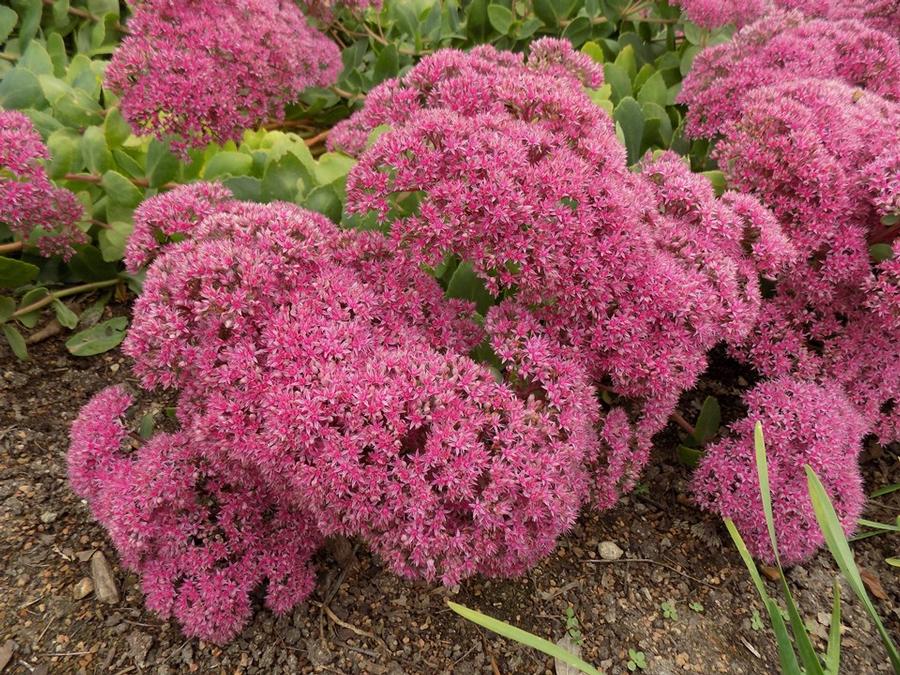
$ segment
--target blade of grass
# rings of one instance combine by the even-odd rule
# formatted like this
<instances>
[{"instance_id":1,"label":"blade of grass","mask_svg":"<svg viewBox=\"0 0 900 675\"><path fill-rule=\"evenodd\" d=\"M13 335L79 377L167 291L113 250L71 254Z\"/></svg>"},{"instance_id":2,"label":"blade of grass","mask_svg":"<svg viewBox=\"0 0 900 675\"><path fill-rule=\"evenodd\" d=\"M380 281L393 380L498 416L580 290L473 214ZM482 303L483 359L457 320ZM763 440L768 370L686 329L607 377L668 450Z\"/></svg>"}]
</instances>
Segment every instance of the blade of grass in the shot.
<instances>
[{"instance_id":1,"label":"blade of grass","mask_svg":"<svg viewBox=\"0 0 900 675\"><path fill-rule=\"evenodd\" d=\"M786 626L777 605L769 596L756 566L742 537L731 519L726 517L724 521L727 529L748 571L770 617L777 644L780 664L783 675L798 675L802 673Z\"/></svg>"},{"instance_id":2,"label":"blade of grass","mask_svg":"<svg viewBox=\"0 0 900 675\"><path fill-rule=\"evenodd\" d=\"M589 675L602 675L597 669L573 654L546 640L526 631L467 607L448 601L448 607L464 618L502 636L530 647L562 661Z\"/></svg>"},{"instance_id":3,"label":"blade of grass","mask_svg":"<svg viewBox=\"0 0 900 675\"><path fill-rule=\"evenodd\" d=\"M870 497L873 498L879 497L900 490L900 483L896 483L889 485L885 486L876 490L871 493Z\"/></svg>"},{"instance_id":4,"label":"blade of grass","mask_svg":"<svg viewBox=\"0 0 900 675\"><path fill-rule=\"evenodd\" d=\"M827 545L851 588L862 603L874 624L885 646L894 670L900 673L900 653L884 626L877 611L866 590L843 530L830 499L821 482L809 465L805 465L810 495L819 525Z\"/></svg>"},{"instance_id":5,"label":"blade of grass","mask_svg":"<svg viewBox=\"0 0 900 675\"><path fill-rule=\"evenodd\" d=\"M774 523L766 450L761 422L757 422L754 429L754 442L761 497L768 532L777 567L779 571L780 583L784 595L794 639L801 659L807 672L813 675L824 675L820 661L810 639L805 625L794 600L781 565Z\"/></svg>"},{"instance_id":6,"label":"blade of grass","mask_svg":"<svg viewBox=\"0 0 900 675\"><path fill-rule=\"evenodd\" d=\"M897 532L900 532L900 525L896 525L878 522L865 519L860 519L856 522L861 526L867 527L873 529Z\"/></svg>"},{"instance_id":7,"label":"blade of grass","mask_svg":"<svg viewBox=\"0 0 900 675\"><path fill-rule=\"evenodd\" d=\"M841 640L840 632L841 612L840 583L836 577L833 586L833 605L826 656L826 669L829 675L839 675Z\"/></svg>"}]
</instances>

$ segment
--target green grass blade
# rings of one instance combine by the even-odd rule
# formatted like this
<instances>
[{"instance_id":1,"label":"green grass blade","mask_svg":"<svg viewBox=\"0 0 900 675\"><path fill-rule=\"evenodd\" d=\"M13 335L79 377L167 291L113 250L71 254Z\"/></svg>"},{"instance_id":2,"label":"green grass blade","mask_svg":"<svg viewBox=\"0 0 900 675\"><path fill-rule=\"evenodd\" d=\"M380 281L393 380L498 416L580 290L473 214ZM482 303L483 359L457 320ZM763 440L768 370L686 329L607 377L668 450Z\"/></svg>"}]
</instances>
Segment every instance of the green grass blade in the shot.
<instances>
[{"instance_id":1,"label":"green grass blade","mask_svg":"<svg viewBox=\"0 0 900 675\"><path fill-rule=\"evenodd\" d=\"M802 673L787 629L778 607L769 596L755 564L738 530L730 518L725 518L724 521L730 535L748 571L769 615L775 636L783 675L798 675Z\"/></svg>"},{"instance_id":2,"label":"green grass blade","mask_svg":"<svg viewBox=\"0 0 900 675\"><path fill-rule=\"evenodd\" d=\"M510 639L537 650L562 661L589 675L602 675L597 669L573 654L542 638L504 622L461 605L448 601L448 607L464 618L506 638Z\"/></svg>"},{"instance_id":3,"label":"green grass blade","mask_svg":"<svg viewBox=\"0 0 900 675\"><path fill-rule=\"evenodd\" d=\"M794 600L781 565L774 523L766 450L761 422L757 422L754 431L754 442L761 497L767 527L774 556L780 575L782 589L785 599L789 618L797 649L806 671L812 675L824 675L820 661L810 639L805 625Z\"/></svg>"},{"instance_id":4,"label":"green grass blade","mask_svg":"<svg viewBox=\"0 0 900 675\"><path fill-rule=\"evenodd\" d=\"M831 619L828 643L826 654L826 669L829 675L839 675L841 640L840 632L841 612L841 608L840 585L839 580L836 578L833 585L833 609Z\"/></svg>"},{"instance_id":5,"label":"green grass blade","mask_svg":"<svg viewBox=\"0 0 900 675\"><path fill-rule=\"evenodd\" d=\"M889 524L865 519L860 519L856 522L861 526L873 529L897 532L900 532L900 525Z\"/></svg>"},{"instance_id":6,"label":"green grass blade","mask_svg":"<svg viewBox=\"0 0 900 675\"><path fill-rule=\"evenodd\" d=\"M781 574L781 584L785 598L789 618L796 645L802 662L807 673L811 675L825 675L820 660L812 644L805 624L800 614L783 572L779 565L779 570Z\"/></svg>"},{"instance_id":7,"label":"green grass blade","mask_svg":"<svg viewBox=\"0 0 900 675\"><path fill-rule=\"evenodd\" d=\"M804 675L797 660L787 627L777 605L774 600L770 599L766 603L766 607L772 623L777 645L782 675Z\"/></svg>"},{"instance_id":8,"label":"green grass blade","mask_svg":"<svg viewBox=\"0 0 900 675\"><path fill-rule=\"evenodd\" d=\"M900 490L900 483L896 483L889 485L885 486L876 490L871 493L870 498L874 498L878 497Z\"/></svg>"},{"instance_id":9,"label":"green grass blade","mask_svg":"<svg viewBox=\"0 0 900 675\"><path fill-rule=\"evenodd\" d=\"M774 524L766 451L761 422L757 421L754 430L754 437L755 455L764 515L777 567L781 572L781 567Z\"/></svg>"},{"instance_id":10,"label":"green grass blade","mask_svg":"<svg viewBox=\"0 0 900 675\"><path fill-rule=\"evenodd\" d=\"M862 603L874 624L885 646L894 670L900 673L900 655L895 644L887 632L866 590L848 543L834 508L822 483L810 467L806 465L805 469L807 474L810 495L817 519L828 547L851 588Z\"/></svg>"}]
</instances>

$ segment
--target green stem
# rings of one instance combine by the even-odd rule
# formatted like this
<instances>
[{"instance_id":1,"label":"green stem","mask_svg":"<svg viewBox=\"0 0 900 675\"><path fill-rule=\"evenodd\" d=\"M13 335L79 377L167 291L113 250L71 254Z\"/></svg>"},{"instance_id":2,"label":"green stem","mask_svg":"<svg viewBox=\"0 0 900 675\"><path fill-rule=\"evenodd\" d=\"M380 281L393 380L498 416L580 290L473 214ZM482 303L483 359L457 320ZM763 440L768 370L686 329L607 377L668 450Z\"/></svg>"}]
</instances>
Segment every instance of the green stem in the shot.
<instances>
[{"instance_id":1,"label":"green stem","mask_svg":"<svg viewBox=\"0 0 900 675\"><path fill-rule=\"evenodd\" d=\"M12 62L14 62L20 58L19 54L8 52L0 52L0 59Z\"/></svg>"},{"instance_id":2,"label":"green stem","mask_svg":"<svg viewBox=\"0 0 900 675\"><path fill-rule=\"evenodd\" d=\"M46 297L18 310L11 315L11 318L17 318L42 308L61 298L115 285L121 281L117 278L108 280L84 284L49 293Z\"/></svg>"},{"instance_id":3,"label":"green stem","mask_svg":"<svg viewBox=\"0 0 900 675\"><path fill-rule=\"evenodd\" d=\"M82 19L86 19L96 23L103 21L102 17L97 16L86 10L81 8L69 7L67 11L71 15ZM124 33L128 32L125 26L118 22L112 25L118 31ZM43 0L43 5L50 7L54 6L54 0Z\"/></svg>"}]
</instances>

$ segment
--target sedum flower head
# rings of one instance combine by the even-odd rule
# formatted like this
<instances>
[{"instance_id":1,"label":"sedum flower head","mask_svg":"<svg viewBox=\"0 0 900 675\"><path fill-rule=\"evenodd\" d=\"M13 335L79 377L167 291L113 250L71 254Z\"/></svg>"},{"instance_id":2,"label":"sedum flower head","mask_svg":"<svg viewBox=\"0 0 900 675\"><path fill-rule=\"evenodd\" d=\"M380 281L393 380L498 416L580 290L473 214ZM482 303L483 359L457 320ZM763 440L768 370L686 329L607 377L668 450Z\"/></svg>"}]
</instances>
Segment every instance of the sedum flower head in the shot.
<instances>
[{"instance_id":1,"label":"sedum flower head","mask_svg":"<svg viewBox=\"0 0 900 675\"><path fill-rule=\"evenodd\" d=\"M0 111L0 222L25 240L36 236L36 245L43 256L59 255L67 259L74 254L74 246L86 242L88 237L77 227L84 210L74 193L53 185L46 173L41 161L49 158L48 150L28 117L18 111Z\"/></svg>"},{"instance_id":2,"label":"sedum flower head","mask_svg":"<svg viewBox=\"0 0 900 675\"><path fill-rule=\"evenodd\" d=\"M293 0L226 0L219 2L201 2L197 0L138 0L128 26L130 32L115 53L107 73L107 86L121 96L121 110L136 132L170 140L180 150L228 140L239 140L243 131L268 120L282 120L285 106L309 86L328 86L336 80L341 68L338 46L310 26Z\"/></svg>"},{"instance_id":3,"label":"sedum flower head","mask_svg":"<svg viewBox=\"0 0 900 675\"><path fill-rule=\"evenodd\" d=\"M785 377L762 382L745 395L748 417L730 425L728 436L707 448L693 479L693 489L698 503L701 507L733 520L753 555L767 562L774 560L762 506L754 447L754 426L760 421L765 435L769 479L778 549L783 563L790 565L807 560L824 541L810 501L804 465L809 465L822 481L834 505L844 530L849 534L854 531L865 501L857 459L867 427L835 383L816 384Z\"/></svg>"}]
</instances>

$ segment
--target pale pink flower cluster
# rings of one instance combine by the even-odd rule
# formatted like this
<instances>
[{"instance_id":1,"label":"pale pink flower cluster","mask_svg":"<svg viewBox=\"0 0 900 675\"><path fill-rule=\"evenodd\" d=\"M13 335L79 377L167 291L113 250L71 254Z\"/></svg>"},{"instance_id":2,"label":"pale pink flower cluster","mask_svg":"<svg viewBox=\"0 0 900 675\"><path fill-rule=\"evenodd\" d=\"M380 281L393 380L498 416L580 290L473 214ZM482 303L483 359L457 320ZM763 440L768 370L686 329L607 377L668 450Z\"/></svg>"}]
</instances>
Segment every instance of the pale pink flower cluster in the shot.
<instances>
[{"instance_id":1,"label":"pale pink flower cluster","mask_svg":"<svg viewBox=\"0 0 900 675\"><path fill-rule=\"evenodd\" d=\"M72 428L68 463L72 488L88 501L97 520L106 527L124 565L138 573L148 606L164 618L172 616L182 623L187 634L222 644L235 636L253 613L253 597L258 588L265 587L265 606L282 614L307 597L314 587L315 575L309 560L323 541L310 516L273 491L250 466L229 459L216 447L182 433L160 433L135 450L125 419L133 400L119 385L102 391L84 408Z\"/></svg>"},{"instance_id":2,"label":"pale pink flower cluster","mask_svg":"<svg viewBox=\"0 0 900 675\"><path fill-rule=\"evenodd\" d=\"M768 13L782 9L796 9L811 17L818 17L830 20L853 19L863 20L871 25L900 38L900 4L895 0L678 0L674 3L681 6L687 18L701 27L712 29L731 24L741 27L752 22Z\"/></svg>"},{"instance_id":3,"label":"pale pink flower cluster","mask_svg":"<svg viewBox=\"0 0 900 675\"><path fill-rule=\"evenodd\" d=\"M521 573L551 551L557 538L571 526L599 478L590 478L589 465L597 456L595 391L579 358L523 313L513 317L489 316L484 329L474 320L472 303L445 299L438 283L377 232L341 231L328 219L288 204L250 204L227 199L219 187L185 186L145 202L138 215L131 264L153 257L124 347L143 386L177 390L180 433L156 435L131 457L119 457L125 431L119 420L130 399L118 389L104 391L84 410L75 426L69 458L72 484L89 501L128 563L141 574L151 607L182 620L187 633L221 641L236 632L248 616L243 591L265 579L285 585L272 607L282 610L308 593L308 578L299 571L322 536L338 534L362 538L395 573L453 584L473 574L507 576ZM245 522L252 531L228 530L239 552L230 567L204 553L220 576L188 585L176 580L194 549L163 546L165 538L184 542L195 495L214 489L198 483L194 462L227 486L228 499L285 515L258 529L253 511ZM465 355L486 338L494 344L502 377ZM144 485L158 471L174 504L160 509L160 523L154 514L155 484ZM301 525L276 548L267 544L292 517ZM216 522L221 512L199 501L197 519ZM155 245L154 232L176 240ZM280 551L277 568L263 555ZM146 542L153 555L132 553Z\"/></svg>"},{"instance_id":4,"label":"pale pink flower cluster","mask_svg":"<svg viewBox=\"0 0 900 675\"><path fill-rule=\"evenodd\" d=\"M0 111L0 222L6 225L10 231L28 241L35 235L37 248L43 256L62 255L66 260L74 254L73 246L87 242L87 236L76 226L83 216L83 208L76 195L69 191L55 186L48 177L42 162L49 158L49 153L40 136L27 116L17 111Z\"/></svg>"},{"instance_id":5,"label":"pale pink flower cluster","mask_svg":"<svg viewBox=\"0 0 900 675\"><path fill-rule=\"evenodd\" d=\"M373 129L385 123L391 128L363 153L348 179L347 211L375 216L389 229L392 240L418 263L434 268L449 254L470 263L495 298L513 297L561 344L572 345L595 382L616 392L629 410L625 427L616 412L617 430L629 429L622 443L602 449L609 454L604 475L618 474L611 491L599 501L609 507L621 492L630 489L648 457L652 436L664 425L677 400L706 366L706 351L722 338L740 343L752 328L760 302L757 274L764 267L774 273L794 254L771 214L749 197L733 195L717 201L709 183L672 154L643 165L640 175L628 171L623 150L605 113L591 102L578 84L598 84L600 75L570 55L568 43L546 39L537 43L528 61L484 46L470 53L445 50L423 60L401 79L385 82L332 138L337 146L360 152ZM410 193L421 195L416 211L397 218L398 200Z\"/></svg>"},{"instance_id":6,"label":"pale pink flower cluster","mask_svg":"<svg viewBox=\"0 0 900 675\"><path fill-rule=\"evenodd\" d=\"M121 96L121 111L138 134L150 134L172 142L180 151L214 142L240 139L243 130L271 120L283 119L285 105L295 100L301 91L311 86L328 86L335 82L341 70L339 47L309 25L294 0L224 0L210 3L197 0L139 0L128 23L129 33L115 53L107 72L107 86Z\"/></svg>"},{"instance_id":7,"label":"pale pink flower cluster","mask_svg":"<svg viewBox=\"0 0 900 675\"><path fill-rule=\"evenodd\" d=\"M804 465L809 465L821 480L833 503L844 530L848 535L854 532L865 501L858 460L866 425L846 399L840 386L834 383L816 384L785 377L762 382L745 395L748 417L731 424L728 436L707 448L693 479L693 488L700 506L733 520L753 556L770 563L775 562L763 512L754 446L754 426L759 420L764 431L773 514L779 554L784 565L795 564L809 558L824 542L809 496Z\"/></svg>"}]
</instances>

